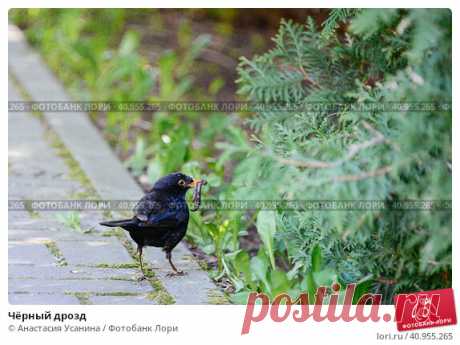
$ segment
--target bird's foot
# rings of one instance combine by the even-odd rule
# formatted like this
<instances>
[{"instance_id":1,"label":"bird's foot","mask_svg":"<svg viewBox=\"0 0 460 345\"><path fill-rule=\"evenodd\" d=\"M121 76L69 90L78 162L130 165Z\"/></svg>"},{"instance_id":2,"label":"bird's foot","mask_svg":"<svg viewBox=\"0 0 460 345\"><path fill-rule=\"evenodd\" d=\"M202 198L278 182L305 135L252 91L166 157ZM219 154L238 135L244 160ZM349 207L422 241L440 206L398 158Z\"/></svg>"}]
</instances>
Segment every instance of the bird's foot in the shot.
<instances>
[{"instance_id":1,"label":"bird's foot","mask_svg":"<svg viewBox=\"0 0 460 345\"><path fill-rule=\"evenodd\" d=\"M178 276L182 276L187 275L187 272L182 271L178 270L179 271L175 271L167 273L166 276L170 278Z\"/></svg>"},{"instance_id":2,"label":"bird's foot","mask_svg":"<svg viewBox=\"0 0 460 345\"><path fill-rule=\"evenodd\" d=\"M141 282L148 279L147 278L144 274L141 274L141 275L136 278L136 280L139 282Z\"/></svg>"}]
</instances>

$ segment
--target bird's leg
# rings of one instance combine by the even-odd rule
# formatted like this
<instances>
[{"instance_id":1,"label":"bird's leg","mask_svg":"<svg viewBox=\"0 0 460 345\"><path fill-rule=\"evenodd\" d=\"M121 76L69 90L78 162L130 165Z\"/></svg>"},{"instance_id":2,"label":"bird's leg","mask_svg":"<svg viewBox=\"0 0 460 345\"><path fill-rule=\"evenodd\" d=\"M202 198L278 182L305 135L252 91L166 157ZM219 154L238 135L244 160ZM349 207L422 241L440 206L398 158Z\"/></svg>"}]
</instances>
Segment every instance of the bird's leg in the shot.
<instances>
[{"instance_id":1,"label":"bird's leg","mask_svg":"<svg viewBox=\"0 0 460 345\"><path fill-rule=\"evenodd\" d=\"M143 253L143 247L138 245L138 248L137 248L139 260L140 266L142 272L142 276L138 279L140 281L146 279L145 273L143 267L142 255Z\"/></svg>"},{"instance_id":2,"label":"bird's leg","mask_svg":"<svg viewBox=\"0 0 460 345\"><path fill-rule=\"evenodd\" d=\"M182 275L186 274L182 271L177 269L173 263L172 260L171 251L166 251L166 257L168 260L170 264L173 271L173 272L168 274L168 276Z\"/></svg>"}]
</instances>

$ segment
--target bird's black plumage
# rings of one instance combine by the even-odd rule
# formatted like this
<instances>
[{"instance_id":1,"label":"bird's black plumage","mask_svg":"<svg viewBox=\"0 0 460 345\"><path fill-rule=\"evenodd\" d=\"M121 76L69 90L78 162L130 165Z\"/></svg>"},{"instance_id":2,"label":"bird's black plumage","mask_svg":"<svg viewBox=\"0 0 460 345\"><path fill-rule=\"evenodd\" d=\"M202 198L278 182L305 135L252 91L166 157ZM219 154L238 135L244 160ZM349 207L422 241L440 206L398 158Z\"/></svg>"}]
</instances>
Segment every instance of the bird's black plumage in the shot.
<instances>
[{"instance_id":1,"label":"bird's black plumage","mask_svg":"<svg viewBox=\"0 0 460 345\"><path fill-rule=\"evenodd\" d=\"M189 218L189 210L185 198L186 191L200 181L193 178L182 173L173 173L159 179L154 185L152 189L140 200L134 209L134 216L129 219L111 221L99 223L102 225L112 227L120 227L128 231L132 239L137 243L141 267L142 270L142 250L144 246L162 247L175 274L180 274L183 272L177 270L171 259L171 252L186 234Z\"/></svg>"}]
</instances>

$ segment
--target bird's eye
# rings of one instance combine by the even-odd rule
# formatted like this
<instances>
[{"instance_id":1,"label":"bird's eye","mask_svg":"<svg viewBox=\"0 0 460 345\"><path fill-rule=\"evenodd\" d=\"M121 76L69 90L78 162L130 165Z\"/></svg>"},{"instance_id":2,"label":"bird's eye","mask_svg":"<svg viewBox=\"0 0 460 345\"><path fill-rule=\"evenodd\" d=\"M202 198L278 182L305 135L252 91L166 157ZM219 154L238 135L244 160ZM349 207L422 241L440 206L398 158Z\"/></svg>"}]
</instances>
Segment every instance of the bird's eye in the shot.
<instances>
[{"instance_id":1,"label":"bird's eye","mask_svg":"<svg viewBox=\"0 0 460 345\"><path fill-rule=\"evenodd\" d=\"M182 179L181 178L178 182L178 184L179 186L184 187L185 185L185 181Z\"/></svg>"}]
</instances>

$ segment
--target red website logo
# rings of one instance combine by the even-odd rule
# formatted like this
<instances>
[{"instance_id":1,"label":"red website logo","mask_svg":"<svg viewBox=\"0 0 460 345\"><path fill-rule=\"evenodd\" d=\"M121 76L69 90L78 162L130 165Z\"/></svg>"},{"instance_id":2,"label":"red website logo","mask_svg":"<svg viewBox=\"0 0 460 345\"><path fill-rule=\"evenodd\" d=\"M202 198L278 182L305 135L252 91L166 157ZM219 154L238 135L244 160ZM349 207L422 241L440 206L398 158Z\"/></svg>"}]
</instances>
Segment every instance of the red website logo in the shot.
<instances>
[{"instance_id":1,"label":"red website logo","mask_svg":"<svg viewBox=\"0 0 460 345\"><path fill-rule=\"evenodd\" d=\"M450 287L449 289L443 289L396 295L395 300L397 330L401 331L405 331L417 329L451 325L457 323L453 291Z\"/></svg>"}]
</instances>

